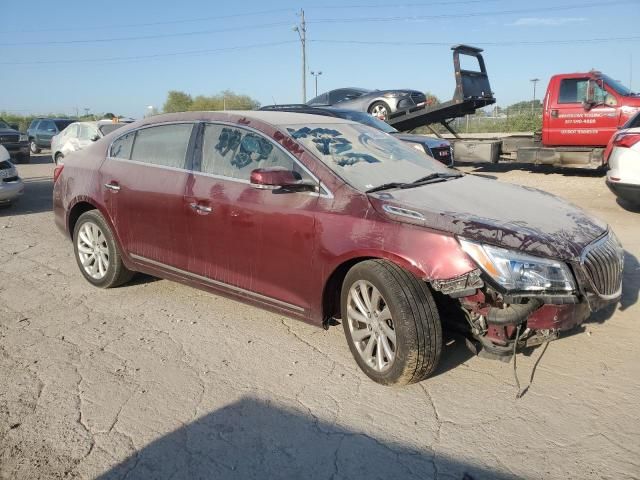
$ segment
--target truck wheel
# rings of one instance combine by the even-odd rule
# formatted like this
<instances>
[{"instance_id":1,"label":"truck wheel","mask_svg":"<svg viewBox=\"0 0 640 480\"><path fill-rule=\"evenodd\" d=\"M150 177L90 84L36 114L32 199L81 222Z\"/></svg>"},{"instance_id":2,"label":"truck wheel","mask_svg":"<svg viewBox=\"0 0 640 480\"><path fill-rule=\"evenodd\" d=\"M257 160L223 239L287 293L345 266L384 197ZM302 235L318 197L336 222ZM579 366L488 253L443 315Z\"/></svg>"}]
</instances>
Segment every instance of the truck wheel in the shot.
<instances>
[{"instance_id":1,"label":"truck wheel","mask_svg":"<svg viewBox=\"0 0 640 480\"><path fill-rule=\"evenodd\" d=\"M112 288L127 282L132 278L133 272L127 269L122 261L121 253L115 241L113 234L101 213L97 210L90 210L80 216L74 228L73 237L75 255L79 268L85 279L95 286L103 288Z\"/></svg>"},{"instance_id":2,"label":"truck wheel","mask_svg":"<svg viewBox=\"0 0 640 480\"><path fill-rule=\"evenodd\" d=\"M381 120L386 121L389 119L390 109L386 103L381 101L377 101L372 104L369 108L368 113Z\"/></svg>"},{"instance_id":3,"label":"truck wheel","mask_svg":"<svg viewBox=\"0 0 640 480\"><path fill-rule=\"evenodd\" d=\"M384 260L368 260L357 264L349 270L344 280L341 295L341 310L343 327L349 347L356 361L365 374L378 383L385 385L405 385L423 380L435 370L440 357L442 345L442 334L440 318L433 298L426 283L394 264Z\"/></svg>"},{"instance_id":4,"label":"truck wheel","mask_svg":"<svg viewBox=\"0 0 640 480\"><path fill-rule=\"evenodd\" d=\"M31 140L30 145L30 150L32 153L37 154L41 152L41 149L38 147L36 142L34 141L36 140Z\"/></svg>"}]
</instances>

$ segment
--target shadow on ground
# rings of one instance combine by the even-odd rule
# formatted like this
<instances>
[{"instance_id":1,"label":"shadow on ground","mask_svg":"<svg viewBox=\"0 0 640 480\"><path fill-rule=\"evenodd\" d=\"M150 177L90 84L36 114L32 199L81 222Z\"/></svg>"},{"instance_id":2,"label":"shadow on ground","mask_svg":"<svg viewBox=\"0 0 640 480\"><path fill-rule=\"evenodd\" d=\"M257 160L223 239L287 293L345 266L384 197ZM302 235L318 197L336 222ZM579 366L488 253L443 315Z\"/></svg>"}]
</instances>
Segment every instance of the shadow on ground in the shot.
<instances>
[{"instance_id":1,"label":"shadow on ground","mask_svg":"<svg viewBox=\"0 0 640 480\"><path fill-rule=\"evenodd\" d=\"M253 398L248 397L204 416L152 442L98 478L102 480L129 479L304 479L431 479L444 474L450 479L471 480L488 479L499 480L513 477L453 458L432 454L428 449L421 450L380 439L327 422L319 421L307 413L285 408ZM425 438L431 438L431 432L426 432Z\"/></svg>"},{"instance_id":2,"label":"shadow on ground","mask_svg":"<svg viewBox=\"0 0 640 480\"><path fill-rule=\"evenodd\" d=\"M35 213L39 213L52 210L52 202L53 180L51 177L34 177L32 178L24 179L25 189L23 195L11 205L6 207L0 208L0 217L16 216Z\"/></svg>"},{"instance_id":3,"label":"shadow on ground","mask_svg":"<svg viewBox=\"0 0 640 480\"><path fill-rule=\"evenodd\" d=\"M519 163L506 161L495 164L491 163L477 163L460 161L456 160L456 166L473 168L472 173L503 173L516 170L521 171L526 171L539 174L560 174L564 176L579 177L603 177L606 171L599 169L578 168L560 167L556 167L548 165L536 165L529 163Z\"/></svg>"}]
</instances>

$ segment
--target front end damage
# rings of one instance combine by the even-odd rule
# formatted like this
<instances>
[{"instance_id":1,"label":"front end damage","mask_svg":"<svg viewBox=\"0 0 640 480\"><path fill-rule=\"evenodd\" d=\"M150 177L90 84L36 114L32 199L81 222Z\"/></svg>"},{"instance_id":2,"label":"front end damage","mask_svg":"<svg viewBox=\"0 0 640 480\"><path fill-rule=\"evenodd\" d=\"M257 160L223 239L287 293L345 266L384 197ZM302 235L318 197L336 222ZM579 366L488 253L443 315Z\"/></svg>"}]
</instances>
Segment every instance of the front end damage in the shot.
<instances>
[{"instance_id":1,"label":"front end damage","mask_svg":"<svg viewBox=\"0 0 640 480\"><path fill-rule=\"evenodd\" d=\"M588 318L591 313L617 301L621 295L622 285L623 251L614 234L608 233L586 247L579 258L566 263L573 277L573 289L569 291L540 290L536 291L515 291L505 288L484 268L479 268L456 278L432 280L431 285L433 289L457 301L464 315L464 319L458 319L456 326L474 341L468 343L477 352L481 350L494 355L511 355L515 348L533 347L558 338L561 333L579 325Z\"/></svg>"}]
</instances>

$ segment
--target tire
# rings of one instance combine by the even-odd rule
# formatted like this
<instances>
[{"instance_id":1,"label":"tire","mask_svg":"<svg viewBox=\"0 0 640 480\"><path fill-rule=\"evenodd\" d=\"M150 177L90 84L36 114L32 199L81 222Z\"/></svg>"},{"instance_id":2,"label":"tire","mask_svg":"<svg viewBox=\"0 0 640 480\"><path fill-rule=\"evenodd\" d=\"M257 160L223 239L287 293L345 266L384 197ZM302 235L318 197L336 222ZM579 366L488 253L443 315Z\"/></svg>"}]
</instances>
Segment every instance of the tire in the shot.
<instances>
[{"instance_id":1,"label":"tire","mask_svg":"<svg viewBox=\"0 0 640 480\"><path fill-rule=\"evenodd\" d=\"M31 140L30 143L30 149L31 153L36 154L40 153L41 151L41 149L40 149L35 141L36 140Z\"/></svg>"},{"instance_id":2,"label":"tire","mask_svg":"<svg viewBox=\"0 0 640 480\"><path fill-rule=\"evenodd\" d=\"M341 295L341 310L343 326L348 345L358 365L369 378L382 385L405 385L421 381L429 376L437 368L442 348L442 328L435 302L427 284L393 263L383 260L368 260L357 264L349 270L343 283ZM363 319L365 315L358 308L356 296L360 294L360 304L364 306L371 304L369 325L353 318ZM368 303L361 294L364 288L371 295ZM391 351L393 358L387 354L382 337L386 337L386 345ZM375 358L368 357L367 352L370 342L374 342L368 351L375 352ZM380 293L380 299L376 302L374 288Z\"/></svg>"},{"instance_id":3,"label":"tire","mask_svg":"<svg viewBox=\"0 0 640 480\"><path fill-rule=\"evenodd\" d=\"M73 235L74 252L78 266L85 279L96 287L105 288L117 287L129 281L134 273L127 269L122 261L121 253L115 241L113 234L101 213L97 210L90 210L81 215L75 225ZM100 254L100 249L106 256L107 267L101 273L100 264L105 264L105 256ZM81 245L88 251L92 249L92 253L80 252ZM83 265L83 261L88 261L87 266ZM95 275L90 271L93 266ZM93 263L89 257L93 256ZM87 228L91 232L90 236Z\"/></svg>"},{"instance_id":4,"label":"tire","mask_svg":"<svg viewBox=\"0 0 640 480\"><path fill-rule=\"evenodd\" d=\"M61 153L59 152L55 154L53 158L55 166L56 165L58 165L60 161L64 158L64 155Z\"/></svg>"},{"instance_id":5,"label":"tire","mask_svg":"<svg viewBox=\"0 0 640 480\"><path fill-rule=\"evenodd\" d=\"M390 113L390 107L385 102L381 101L377 101L372 104L368 109L368 113L379 119L384 121L388 121Z\"/></svg>"}]
</instances>

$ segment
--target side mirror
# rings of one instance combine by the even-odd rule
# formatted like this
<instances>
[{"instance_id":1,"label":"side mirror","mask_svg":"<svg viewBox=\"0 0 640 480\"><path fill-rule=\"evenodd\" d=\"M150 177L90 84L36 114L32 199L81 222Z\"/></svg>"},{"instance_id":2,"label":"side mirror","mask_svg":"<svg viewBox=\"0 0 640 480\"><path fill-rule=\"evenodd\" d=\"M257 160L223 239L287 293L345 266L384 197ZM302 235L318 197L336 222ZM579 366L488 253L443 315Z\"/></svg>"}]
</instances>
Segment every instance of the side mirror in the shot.
<instances>
[{"instance_id":1,"label":"side mirror","mask_svg":"<svg viewBox=\"0 0 640 480\"><path fill-rule=\"evenodd\" d=\"M250 175L250 184L253 188L275 190L286 192L309 191L317 191L317 185L307 182L303 182L299 173L287 170L281 167L264 168L254 169Z\"/></svg>"},{"instance_id":2,"label":"side mirror","mask_svg":"<svg viewBox=\"0 0 640 480\"><path fill-rule=\"evenodd\" d=\"M90 141L94 142L100 139L100 136L97 134L96 134L90 138Z\"/></svg>"},{"instance_id":3,"label":"side mirror","mask_svg":"<svg viewBox=\"0 0 640 480\"><path fill-rule=\"evenodd\" d=\"M592 109L594 105L594 102L586 99L582 101L582 106L585 111L588 111Z\"/></svg>"}]
</instances>

